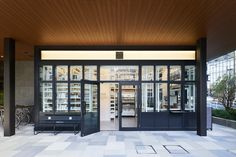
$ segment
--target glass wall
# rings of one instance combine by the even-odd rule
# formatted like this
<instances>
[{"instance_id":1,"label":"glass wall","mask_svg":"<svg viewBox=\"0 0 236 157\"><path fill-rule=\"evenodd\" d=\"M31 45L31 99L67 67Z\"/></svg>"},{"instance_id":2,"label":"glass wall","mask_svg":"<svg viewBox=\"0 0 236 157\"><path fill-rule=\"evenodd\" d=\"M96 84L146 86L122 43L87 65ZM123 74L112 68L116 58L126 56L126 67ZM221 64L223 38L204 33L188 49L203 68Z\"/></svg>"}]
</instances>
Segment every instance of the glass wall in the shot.
<instances>
[{"instance_id":1,"label":"glass wall","mask_svg":"<svg viewBox=\"0 0 236 157\"><path fill-rule=\"evenodd\" d=\"M170 84L169 89L170 87L169 91L170 91L169 99L170 103L169 102L170 106L170 110L181 110L181 97L182 99L181 94L181 84Z\"/></svg>"},{"instance_id":2,"label":"glass wall","mask_svg":"<svg viewBox=\"0 0 236 157\"><path fill-rule=\"evenodd\" d=\"M52 83L53 75L53 66L49 65L44 65L40 67L40 98L41 98L40 100L43 105L40 107L40 111L44 112L48 112L52 113L53 111L53 81Z\"/></svg>"},{"instance_id":3,"label":"glass wall","mask_svg":"<svg viewBox=\"0 0 236 157\"><path fill-rule=\"evenodd\" d=\"M142 83L142 88L141 86L142 90L142 112L154 112L154 102L155 104L154 99L154 83Z\"/></svg>"},{"instance_id":4,"label":"glass wall","mask_svg":"<svg viewBox=\"0 0 236 157\"><path fill-rule=\"evenodd\" d=\"M210 90L212 86L216 81L219 78L226 74L230 74L235 75L235 73L236 67L235 69L236 63L235 65L236 57L236 51L234 51L232 52L227 54L212 60L208 62L207 63L207 67L208 83L207 81L208 92L210 95Z\"/></svg>"},{"instance_id":5,"label":"glass wall","mask_svg":"<svg viewBox=\"0 0 236 157\"><path fill-rule=\"evenodd\" d=\"M138 81L139 77L138 76L138 66L101 66L100 69L100 80L103 81Z\"/></svg>"},{"instance_id":6,"label":"glass wall","mask_svg":"<svg viewBox=\"0 0 236 157\"><path fill-rule=\"evenodd\" d=\"M123 66L125 65L100 65L100 75L97 74L98 70L96 65L42 65L40 68L40 82L41 102L42 104L41 111L46 112L58 112L62 113L71 112L81 112L81 83L82 79L95 81L98 80L106 82L120 83L118 81L130 82L136 81L134 82L140 83L141 111L144 112L165 112L169 110L178 110L195 111L196 96L195 77L195 65L145 65L141 66L135 65ZM92 93L86 93L86 90L84 94L94 94ZM55 95L53 95L53 91L56 91ZM52 75L55 74L55 77Z\"/></svg>"},{"instance_id":7,"label":"glass wall","mask_svg":"<svg viewBox=\"0 0 236 157\"><path fill-rule=\"evenodd\" d=\"M158 83L154 84L156 85L156 112L158 112L167 111L168 107L168 88L167 83Z\"/></svg>"},{"instance_id":8,"label":"glass wall","mask_svg":"<svg viewBox=\"0 0 236 157\"><path fill-rule=\"evenodd\" d=\"M156 66L156 81L167 81L168 77L167 79L168 75L168 71L167 66Z\"/></svg>"},{"instance_id":9,"label":"glass wall","mask_svg":"<svg viewBox=\"0 0 236 157\"><path fill-rule=\"evenodd\" d=\"M142 80L145 81L150 81L154 80L154 66L142 66Z\"/></svg>"},{"instance_id":10,"label":"glass wall","mask_svg":"<svg viewBox=\"0 0 236 157\"><path fill-rule=\"evenodd\" d=\"M40 112L60 113L60 114L72 112L75 113L80 113L81 109L81 82L83 78L83 66L79 65L58 65L54 66L50 65L44 65L40 66L40 89L41 103L41 107ZM86 70L85 74L86 78L92 80L96 80L97 78L97 66L84 66L85 71Z\"/></svg>"},{"instance_id":11,"label":"glass wall","mask_svg":"<svg viewBox=\"0 0 236 157\"><path fill-rule=\"evenodd\" d=\"M170 66L169 70L170 68L170 81L180 81L181 79L181 66Z\"/></svg>"},{"instance_id":12,"label":"glass wall","mask_svg":"<svg viewBox=\"0 0 236 157\"><path fill-rule=\"evenodd\" d=\"M195 100L196 95L196 91L195 84L191 83L187 84L186 83L184 89L185 95L184 100L185 110L186 110L190 111L195 112L195 108L196 98Z\"/></svg>"},{"instance_id":13,"label":"glass wall","mask_svg":"<svg viewBox=\"0 0 236 157\"><path fill-rule=\"evenodd\" d=\"M96 81L97 79L97 66L84 66L84 76L85 74L84 79L87 80Z\"/></svg>"}]
</instances>

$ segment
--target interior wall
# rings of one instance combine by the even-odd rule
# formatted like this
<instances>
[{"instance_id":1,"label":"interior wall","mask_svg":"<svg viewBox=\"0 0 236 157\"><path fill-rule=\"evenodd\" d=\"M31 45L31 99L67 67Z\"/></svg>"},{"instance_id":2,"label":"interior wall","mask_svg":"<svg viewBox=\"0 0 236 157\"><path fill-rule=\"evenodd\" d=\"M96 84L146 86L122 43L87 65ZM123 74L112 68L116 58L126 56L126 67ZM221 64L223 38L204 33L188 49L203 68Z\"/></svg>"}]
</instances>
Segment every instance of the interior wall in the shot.
<instances>
[{"instance_id":1,"label":"interior wall","mask_svg":"<svg viewBox=\"0 0 236 157\"><path fill-rule=\"evenodd\" d=\"M33 61L16 61L15 68L15 100L16 104L30 105L34 105L34 65Z\"/></svg>"}]
</instances>

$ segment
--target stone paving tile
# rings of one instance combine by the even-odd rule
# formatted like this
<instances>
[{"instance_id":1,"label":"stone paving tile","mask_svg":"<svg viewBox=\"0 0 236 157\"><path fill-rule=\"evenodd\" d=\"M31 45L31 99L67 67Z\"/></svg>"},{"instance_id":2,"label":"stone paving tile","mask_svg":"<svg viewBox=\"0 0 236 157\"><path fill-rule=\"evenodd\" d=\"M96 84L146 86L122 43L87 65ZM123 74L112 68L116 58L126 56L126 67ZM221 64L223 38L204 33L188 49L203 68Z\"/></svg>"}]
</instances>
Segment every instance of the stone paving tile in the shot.
<instances>
[{"instance_id":1,"label":"stone paving tile","mask_svg":"<svg viewBox=\"0 0 236 157\"><path fill-rule=\"evenodd\" d=\"M37 135L33 135L33 125L28 126L22 126L16 130L16 135L11 137L3 137L3 131L0 125L0 156L3 157L94 157L167 157L236 157L236 130L218 125L213 125L213 131L208 131L208 137L203 137L197 136L195 131L103 131L83 137L78 134L76 135L68 133L61 133L54 135L51 133L41 133ZM162 145L180 145L187 150L190 154L170 154ZM138 145L152 145L157 154L137 154L135 147Z\"/></svg>"}]
</instances>

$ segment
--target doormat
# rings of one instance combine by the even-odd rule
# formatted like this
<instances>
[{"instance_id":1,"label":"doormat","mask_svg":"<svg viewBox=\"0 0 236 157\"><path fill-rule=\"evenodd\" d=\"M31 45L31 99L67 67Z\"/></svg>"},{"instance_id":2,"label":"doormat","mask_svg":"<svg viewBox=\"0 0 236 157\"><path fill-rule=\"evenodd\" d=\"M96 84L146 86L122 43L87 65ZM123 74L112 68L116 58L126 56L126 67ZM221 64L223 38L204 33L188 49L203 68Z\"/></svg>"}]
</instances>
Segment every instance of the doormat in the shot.
<instances>
[{"instance_id":1,"label":"doormat","mask_svg":"<svg viewBox=\"0 0 236 157\"><path fill-rule=\"evenodd\" d=\"M179 145L163 145L164 148L171 154L189 154L189 152L181 146Z\"/></svg>"},{"instance_id":2,"label":"doormat","mask_svg":"<svg viewBox=\"0 0 236 157\"><path fill-rule=\"evenodd\" d=\"M135 146L137 154L157 154L157 153L153 147L152 145L136 145L136 148Z\"/></svg>"}]
</instances>

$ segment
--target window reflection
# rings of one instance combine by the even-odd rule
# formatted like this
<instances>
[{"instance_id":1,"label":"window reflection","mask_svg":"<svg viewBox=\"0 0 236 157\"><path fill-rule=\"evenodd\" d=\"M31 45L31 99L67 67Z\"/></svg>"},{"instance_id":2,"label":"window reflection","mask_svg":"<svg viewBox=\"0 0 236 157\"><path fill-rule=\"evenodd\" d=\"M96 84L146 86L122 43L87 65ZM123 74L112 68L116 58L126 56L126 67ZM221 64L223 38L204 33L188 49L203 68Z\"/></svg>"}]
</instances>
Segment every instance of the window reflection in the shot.
<instances>
[{"instance_id":1,"label":"window reflection","mask_svg":"<svg viewBox=\"0 0 236 157\"><path fill-rule=\"evenodd\" d=\"M195 66L185 66L185 80L188 81L194 81L195 79Z\"/></svg>"},{"instance_id":2,"label":"window reflection","mask_svg":"<svg viewBox=\"0 0 236 157\"><path fill-rule=\"evenodd\" d=\"M142 66L142 80L154 80L154 67L152 66Z\"/></svg>"},{"instance_id":3,"label":"window reflection","mask_svg":"<svg viewBox=\"0 0 236 157\"><path fill-rule=\"evenodd\" d=\"M104 80L102 81L109 80L126 81L138 80L138 66L101 66L100 71L100 80Z\"/></svg>"},{"instance_id":4,"label":"window reflection","mask_svg":"<svg viewBox=\"0 0 236 157\"><path fill-rule=\"evenodd\" d=\"M40 84L41 100L42 105L41 107L41 111L46 112L53 112L53 88L52 83L42 83Z\"/></svg>"},{"instance_id":5,"label":"window reflection","mask_svg":"<svg viewBox=\"0 0 236 157\"><path fill-rule=\"evenodd\" d=\"M170 94L169 98L170 104L170 110L181 110L181 85L179 84L170 84Z\"/></svg>"},{"instance_id":6,"label":"window reflection","mask_svg":"<svg viewBox=\"0 0 236 157\"><path fill-rule=\"evenodd\" d=\"M170 81L180 81L181 79L181 66L170 66Z\"/></svg>"},{"instance_id":7,"label":"window reflection","mask_svg":"<svg viewBox=\"0 0 236 157\"><path fill-rule=\"evenodd\" d=\"M44 65L45 66L41 66L40 69L40 79L44 81L51 81L52 79L52 66Z\"/></svg>"},{"instance_id":8,"label":"window reflection","mask_svg":"<svg viewBox=\"0 0 236 157\"><path fill-rule=\"evenodd\" d=\"M195 89L196 91L195 86L194 84L188 84L186 85L185 86L185 97L184 99L185 103L184 101L185 106L185 110L186 110L190 111L195 112L195 98L196 96Z\"/></svg>"},{"instance_id":9,"label":"window reflection","mask_svg":"<svg viewBox=\"0 0 236 157\"><path fill-rule=\"evenodd\" d=\"M81 110L81 88L80 83L71 83L70 86L70 111L73 112L80 112Z\"/></svg>"},{"instance_id":10,"label":"window reflection","mask_svg":"<svg viewBox=\"0 0 236 157\"><path fill-rule=\"evenodd\" d=\"M142 83L142 112L154 112L154 83Z\"/></svg>"},{"instance_id":11,"label":"window reflection","mask_svg":"<svg viewBox=\"0 0 236 157\"><path fill-rule=\"evenodd\" d=\"M82 66L71 66L70 69L70 79L74 81L79 80L83 79L82 78Z\"/></svg>"},{"instance_id":12,"label":"window reflection","mask_svg":"<svg viewBox=\"0 0 236 157\"><path fill-rule=\"evenodd\" d=\"M68 66L57 66L56 69L56 77L57 81L67 81L68 79Z\"/></svg>"},{"instance_id":13,"label":"window reflection","mask_svg":"<svg viewBox=\"0 0 236 157\"><path fill-rule=\"evenodd\" d=\"M89 80L96 81L97 79L97 66L84 66L84 74L85 74L84 78L85 80Z\"/></svg>"},{"instance_id":14,"label":"window reflection","mask_svg":"<svg viewBox=\"0 0 236 157\"><path fill-rule=\"evenodd\" d=\"M166 81L167 80L167 76L168 72L167 66L156 66L156 80L159 81Z\"/></svg>"},{"instance_id":15,"label":"window reflection","mask_svg":"<svg viewBox=\"0 0 236 157\"><path fill-rule=\"evenodd\" d=\"M168 107L168 100L167 93L168 95L167 88L167 83L156 83L156 112L166 111Z\"/></svg>"},{"instance_id":16,"label":"window reflection","mask_svg":"<svg viewBox=\"0 0 236 157\"><path fill-rule=\"evenodd\" d=\"M68 112L68 84L66 83L58 83L56 84L57 88L57 92L56 107L56 111L59 112Z\"/></svg>"}]
</instances>

